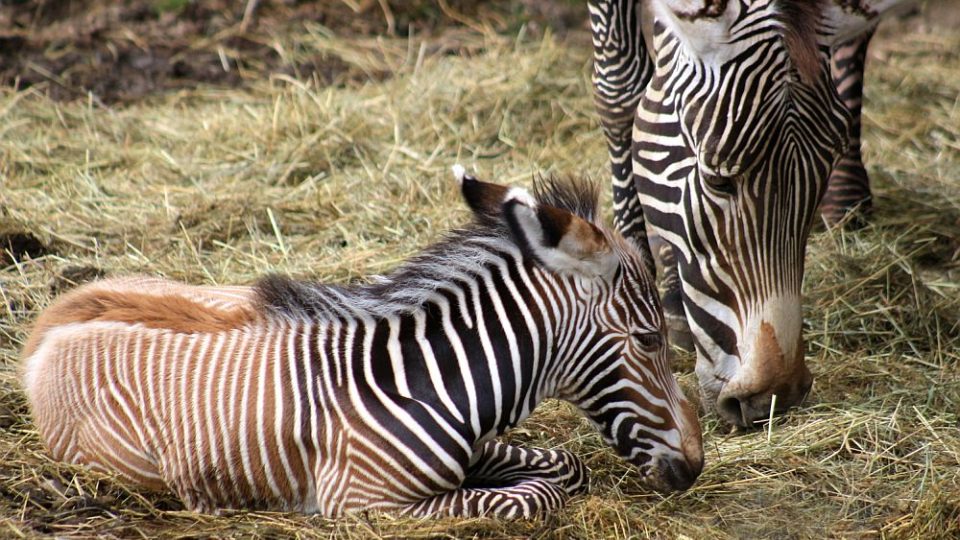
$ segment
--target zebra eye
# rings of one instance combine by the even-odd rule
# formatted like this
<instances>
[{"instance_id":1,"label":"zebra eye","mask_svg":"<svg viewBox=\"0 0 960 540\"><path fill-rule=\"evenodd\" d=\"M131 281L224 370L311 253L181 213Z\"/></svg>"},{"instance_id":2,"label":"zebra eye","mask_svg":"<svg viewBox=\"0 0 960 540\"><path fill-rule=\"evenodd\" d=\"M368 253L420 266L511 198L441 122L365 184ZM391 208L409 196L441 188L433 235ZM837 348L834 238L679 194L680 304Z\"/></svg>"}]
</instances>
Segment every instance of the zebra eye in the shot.
<instances>
[{"instance_id":1,"label":"zebra eye","mask_svg":"<svg viewBox=\"0 0 960 540\"><path fill-rule=\"evenodd\" d=\"M701 176L707 186L717 191L730 195L736 195L736 176L727 176L708 173L701 171Z\"/></svg>"},{"instance_id":2,"label":"zebra eye","mask_svg":"<svg viewBox=\"0 0 960 540\"><path fill-rule=\"evenodd\" d=\"M656 349L660 347L662 343L662 336L657 332L651 332L635 331L631 333L631 337L635 343L637 343L642 349Z\"/></svg>"}]
</instances>

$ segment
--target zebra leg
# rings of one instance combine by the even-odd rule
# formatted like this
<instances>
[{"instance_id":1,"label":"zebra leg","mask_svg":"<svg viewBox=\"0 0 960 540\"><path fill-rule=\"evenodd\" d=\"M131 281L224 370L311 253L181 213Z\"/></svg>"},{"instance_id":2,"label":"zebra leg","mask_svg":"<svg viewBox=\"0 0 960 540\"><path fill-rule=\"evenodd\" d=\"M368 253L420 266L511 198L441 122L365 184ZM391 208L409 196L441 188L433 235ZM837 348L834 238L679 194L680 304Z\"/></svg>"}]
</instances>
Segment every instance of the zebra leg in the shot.
<instances>
[{"instance_id":1,"label":"zebra leg","mask_svg":"<svg viewBox=\"0 0 960 540\"><path fill-rule=\"evenodd\" d=\"M868 175L862 163L861 148L861 115L864 68L868 45L873 34L873 29L838 46L831 55L831 70L838 94L852 115L849 145L846 153L834 168L828 181L827 190L821 205L821 213L826 221L831 225L839 222L851 212L857 212L856 219L850 222L854 226L864 225L863 218L868 215L872 206Z\"/></svg>"},{"instance_id":2,"label":"zebra leg","mask_svg":"<svg viewBox=\"0 0 960 540\"><path fill-rule=\"evenodd\" d=\"M678 267L675 254L671 246L657 236L651 236L650 245L656 255L659 275L658 286L663 308L666 325L668 329L668 339L672 345L686 351L692 351L694 347L693 339L683 306L681 284Z\"/></svg>"},{"instance_id":3,"label":"zebra leg","mask_svg":"<svg viewBox=\"0 0 960 540\"><path fill-rule=\"evenodd\" d=\"M401 514L417 517L491 517L508 519L517 518L529 518L554 511L563 507L568 497L567 493L557 485L542 479L524 480L513 486L498 488L462 488L435 496L406 507Z\"/></svg>"},{"instance_id":4,"label":"zebra leg","mask_svg":"<svg viewBox=\"0 0 960 540\"><path fill-rule=\"evenodd\" d=\"M688 350L692 349L692 338L681 302L680 282L671 247L654 235L648 238L643 214L632 170L632 149L634 118L642 95L654 72L654 65L649 56L642 33L641 7L636 0L590 0L588 4L594 52L593 86L595 102L608 144L613 180L613 195L615 226L625 237L632 240L647 255L648 269L654 277L658 274L658 262L661 277L660 288L671 341L678 347Z\"/></svg>"},{"instance_id":5,"label":"zebra leg","mask_svg":"<svg viewBox=\"0 0 960 540\"><path fill-rule=\"evenodd\" d=\"M639 6L638 0L590 0L588 4L594 52L593 86L595 102L608 145L613 179L613 196L615 225L625 237L635 242L640 249L649 253L645 223L632 174L632 131L634 115L643 92L653 73L654 66L648 56L641 32ZM654 272L652 256L647 269Z\"/></svg>"},{"instance_id":6,"label":"zebra leg","mask_svg":"<svg viewBox=\"0 0 960 540\"><path fill-rule=\"evenodd\" d=\"M531 448L522 448L496 441L488 441L474 454L472 463L468 470L464 485L468 487L495 486L509 485L528 480L542 479L559 486L568 494L573 495L586 489L587 471L581 460L566 450L547 450Z\"/></svg>"},{"instance_id":7,"label":"zebra leg","mask_svg":"<svg viewBox=\"0 0 960 540\"><path fill-rule=\"evenodd\" d=\"M462 487L415 503L404 509L402 513L415 516L430 516L526 518L556 510L563 507L568 497L586 488L586 468L576 456L563 450L524 449L491 440L476 452Z\"/></svg>"}]
</instances>

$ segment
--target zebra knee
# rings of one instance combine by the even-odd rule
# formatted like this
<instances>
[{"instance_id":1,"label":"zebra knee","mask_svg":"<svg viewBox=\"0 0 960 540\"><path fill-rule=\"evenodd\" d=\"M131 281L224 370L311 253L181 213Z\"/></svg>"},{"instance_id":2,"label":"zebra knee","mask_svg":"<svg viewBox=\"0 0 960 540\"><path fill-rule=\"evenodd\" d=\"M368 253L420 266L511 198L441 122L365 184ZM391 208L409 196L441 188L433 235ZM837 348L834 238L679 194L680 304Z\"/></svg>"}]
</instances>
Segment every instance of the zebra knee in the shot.
<instances>
[{"instance_id":1,"label":"zebra knee","mask_svg":"<svg viewBox=\"0 0 960 540\"><path fill-rule=\"evenodd\" d=\"M550 467L554 469L554 483L561 487L568 495L574 495L582 492L586 490L588 482L588 475L587 468L577 456L566 450L559 449L549 451L550 461Z\"/></svg>"},{"instance_id":2,"label":"zebra knee","mask_svg":"<svg viewBox=\"0 0 960 540\"><path fill-rule=\"evenodd\" d=\"M544 480L531 480L518 486L513 495L506 497L503 503L491 509L488 514L507 519L523 518L528 519L560 510L566 505L569 494L558 485Z\"/></svg>"},{"instance_id":3,"label":"zebra knee","mask_svg":"<svg viewBox=\"0 0 960 540\"><path fill-rule=\"evenodd\" d=\"M866 219L872 211L872 196L869 184L868 174L859 159L844 159L834 168L828 181L828 187L820 206L820 211L827 224L831 226L841 224L847 228L855 229L866 225Z\"/></svg>"},{"instance_id":4,"label":"zebra knee","mask_svg":"<svg viewBox=\"0 0 960 540\"><path fill-rule=\"evenodd\" d=\"M581 493L586 491L588 487L588 482L589 478L588 471L584 463L577 457L572 454L568 454L570 458L568 464L569 473L567 479L565 487L568 494L573 495Z\"/></svg>"},{"instance_id":5,"label":"zebra knee","mask_svg":"<svg viewBox=\"0 0 960 540\"><path fill-rule=\"evenodd\" d=\"M686 351L694 350L693 338L689 326L684 308L681 287L682 287L676 260L673 250L668 243L658 239L655 243L658 262L661 264L659 275L659 290L670 342L674 346Z\"/></svg>"}]
</instances>

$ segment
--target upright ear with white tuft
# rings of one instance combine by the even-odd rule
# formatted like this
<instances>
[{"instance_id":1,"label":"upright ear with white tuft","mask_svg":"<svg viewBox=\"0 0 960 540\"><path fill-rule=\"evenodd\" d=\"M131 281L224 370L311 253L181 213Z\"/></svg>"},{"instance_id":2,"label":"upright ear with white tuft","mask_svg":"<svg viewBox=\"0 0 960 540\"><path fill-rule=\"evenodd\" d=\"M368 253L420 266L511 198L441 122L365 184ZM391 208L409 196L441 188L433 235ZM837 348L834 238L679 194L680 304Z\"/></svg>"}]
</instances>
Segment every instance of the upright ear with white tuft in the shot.
<instances>
[{"instance_id":1,"label":"upright ear with white tuft","mask_svg":"<svg viewBox=\"0 0 960 540\"><path fill-rule=\"evenodd\" d=\"M526 189L509 187L477 180L458 167L453 171L461 185L462 195L480 221L490 223L505 223L521 250L549 271L567 275L577 275L590 279L612 279L619 263L618 257L602 232L593 224L569 211L539 203Z\"/></svg>"},{"instance_id":2,"label":"upright ear with white tuft","mask_svg":"<svg viewBox=\"0 0 960 540\"><path fill-rule=\"evenodd\" d=\"M508 191L502 205L503 216L510 230L521 249L548 270L561 274L576 275L590 279L612 279L619 262L616 255L601 231L594 225L570 212L547 205L539 205L527 191L519 188L513 188Z\"/></svg>"},{"instance_id":3,"label":"upright ear with white tuft","mask_svg":"<svg viewBox=\"0 0 960 540\"><path fill-rule=\"evenodd\" d=\"M461 188L462 196L477 218L482 222L499 222L501 218L501 205L509 189L508 187L492 183L481 181L466 172L460 164L453 166L453 173Z\"/></svg>"}]
</instances>

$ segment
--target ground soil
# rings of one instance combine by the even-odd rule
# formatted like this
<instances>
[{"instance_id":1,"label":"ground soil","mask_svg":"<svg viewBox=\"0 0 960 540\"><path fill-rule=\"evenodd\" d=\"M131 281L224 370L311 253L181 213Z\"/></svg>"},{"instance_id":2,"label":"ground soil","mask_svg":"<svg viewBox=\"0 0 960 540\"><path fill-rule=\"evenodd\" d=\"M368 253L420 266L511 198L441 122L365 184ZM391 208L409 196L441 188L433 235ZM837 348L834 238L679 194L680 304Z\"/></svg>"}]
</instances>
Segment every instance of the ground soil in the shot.
<instances>
[{"instance_id":1,"label":"ground soil","mask_svg":"<svg viewBox=\"0 0 960 540\"><path fill-rule=\"evenodd\" d=\"M320 25L340 35L399 35L441 32L446 27L475 23L500 32L515 24L517 12L537 28L550 27L554 32L585 25L585 6L568 2L447 1L411 0L380 2L373 0L329 0L315 1L273 0L238 2L223 0L17 0L0 4L0 85L21 88L37 86L56 100L91 99L108 104L129 102L150 95L207 84L235 87L273 73L284 73L335 85L351 78L346 65L336 56L317 56L291 61L282 57L273 46L275 36L286 35L309 24Z\"/></svg>"},{"instance_id":2,"label":"ground soil","mask_svg":"<svg viewBox=\"0 0 960 540\"><path fill-rule=\"evenodd\" d=\"M127 103L151 95L195 87L202 84L237 87L277 72L316 80L323 84L342 84L358 78L337 55L317 55L294 59L281 57L274 46L276 36L302 30L305 24L319 25L341 35L368 35L441 33L447 28L472 24L503 33L522 20L533 31L563 32L587 26L587 11L581 2L538 0L507 1L431 0L270 0L238 2L219 0L8 0L0 4L0 86L23 88L35 87L56 100L92 99L103 104ZM947 27L960 21L960 3L932 1L922 16L907 19L911 27ZM360 78L385 77L386 73L364 73ZM904 22L885 22L885 27L900 26ZM875 47L875 55L883 52L881 47Z\"/></svg>"}]
</instances>

